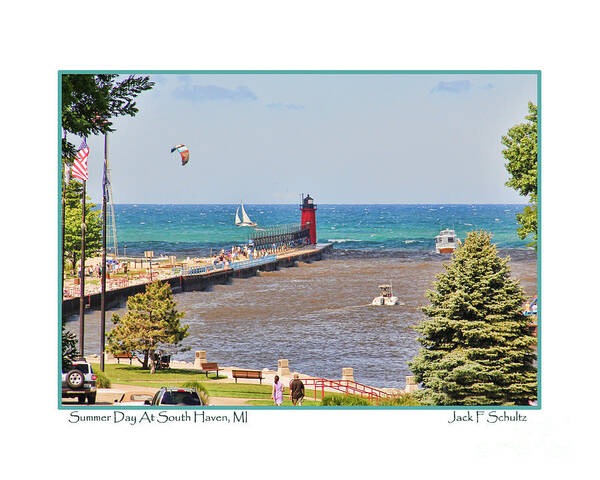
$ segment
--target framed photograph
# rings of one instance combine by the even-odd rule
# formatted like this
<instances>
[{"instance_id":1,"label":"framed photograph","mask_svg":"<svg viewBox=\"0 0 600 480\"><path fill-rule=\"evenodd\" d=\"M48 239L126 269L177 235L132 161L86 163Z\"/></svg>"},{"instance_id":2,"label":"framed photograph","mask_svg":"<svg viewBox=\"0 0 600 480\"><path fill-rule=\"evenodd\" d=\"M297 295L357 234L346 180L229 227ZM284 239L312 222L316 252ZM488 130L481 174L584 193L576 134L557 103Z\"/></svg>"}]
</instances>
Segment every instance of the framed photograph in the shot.
<instances>
[{"instance_id":1,"label":"framed photograph","mask_svg":"<svg viewBox=\"0 0 600 480\"><path fill-rule=\"evenodd\" d=\"M260 409L465 409L454 421L469 421L469 409L492 410L499 416L541 407L540 284L540 103L541 73L536 70L498 71L119 71L59 71L59 154L57 173L59 223L58 409L78 409L84 404L100 409Z\"/></svg>"}]
</instances>

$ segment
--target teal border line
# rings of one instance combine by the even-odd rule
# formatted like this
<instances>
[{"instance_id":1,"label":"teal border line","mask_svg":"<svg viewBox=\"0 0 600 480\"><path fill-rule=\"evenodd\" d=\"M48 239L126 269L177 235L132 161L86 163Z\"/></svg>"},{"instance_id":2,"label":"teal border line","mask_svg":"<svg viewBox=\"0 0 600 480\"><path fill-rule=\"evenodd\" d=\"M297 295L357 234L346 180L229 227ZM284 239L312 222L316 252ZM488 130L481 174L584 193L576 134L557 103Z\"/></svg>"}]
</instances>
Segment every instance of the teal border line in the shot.
<instances>
[{"instance_id":1,"label":"teal border line","mask_svg":"<svg viewBox=\"0 0 600 480\"><path fill-rule=\"evenodd\" d=\"M538 300L537 329L537 374L538 404L537 406L540 410L542 406L542 377L541 373L542 367L541 363L542 349L542 327L540 321L542 317L542 303L541 299L542 289L542 253L542 233L541 210L542 206L541 177L541 158L542 146L541 142L542 132L541 125L542 103L541 80L541 70L537 74L537 135L537 173L538 179L537 188L538 192L537 203L537 231L538 235L537 240L537 296Z\"/></svg>"},{"instance_id":2,"label":"teal border line","mask_svg":"<svg viewBox=\"0 0 600 480\"><path fill-rule=\"evenodd\" d=\"M61 73L58 72L57 82L58 96L58 106L57 104L58 116L57 132L58 140L58 169L58 176L57 187L58 193L57 197L58 201L57 203L58 227L57 231L58 257L57 267L58 313L58 333L57 372L57 399L59 409L62 409L62 380L61 376L62 362L62 312L63 290L62 265L63 253L62 246L62 147L62 86Z\"/></svg>"},{"instance_id":3,"label":"teal border line","mask_svg":"<svg viewBox=\"0 0 600 480\"><path fill-rule=\"evenodd\" d=\"M58 70L59 78L63 74L136 74L142 75L161 74L274 74L317 74L330 75L343 74L341 75L354 74L368 75L375 74L379 75L394 74L420 74L424 75L441 74L457 75L474 74L488 75L493 74L506 75L515 75L519 74L526 75L531 74L540 75L542 70L434 70L151 70L137 69L135 70Z\"/></svg>"},{"instance_id":4,"label":"teal border line","mask_svg":"<svg viewBox=\"0 0 600 480\"><path fill-rule=\"evenodd\" d=\"M151 70L138 69L134 70L58 70L58 77L58 239L58 286L62 285L60 274L62 253L61 232L61 221L62 143L62 107L61 78L63 74L96 74L100 73L148 75L155 74L271 74L306 74L339 75L357 74L362 75L391 75L395 74L410 75L432 75L437 74L460 75L537 75L538 140L538 162L537 166L538 182L538 204L537 217L538 221L537 264L538 330L537 380L538 406L327 406L278 406L208 406L204 408L175 407L161 406L160 408L144 406L88 405L81 404L63 405L61 395L61 371L62 351L59 347L57 366L57 402L59 410L76 410L87 411L108 410L119 411L132 410L155 411L182 410L266 410L289 411L316 410L324 412L334 410L380 411L395 410L408 410L412 411L427 410L520 410L528 411L541 410L542 406L541 372L542 338L542 306L541 253L542 249L541 208L541 116L542 110L541 87L541 70ZM58 347L62 345L62 292L58 290Z\"/></svg>"}]
</instances>

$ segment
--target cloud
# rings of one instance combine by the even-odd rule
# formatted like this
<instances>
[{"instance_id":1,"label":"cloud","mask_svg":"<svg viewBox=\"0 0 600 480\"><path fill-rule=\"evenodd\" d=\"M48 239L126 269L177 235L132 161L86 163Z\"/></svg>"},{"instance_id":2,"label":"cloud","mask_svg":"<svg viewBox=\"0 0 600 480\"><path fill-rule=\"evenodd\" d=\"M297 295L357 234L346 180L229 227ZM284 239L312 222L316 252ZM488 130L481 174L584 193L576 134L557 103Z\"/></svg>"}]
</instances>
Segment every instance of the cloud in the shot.
<instances>
[{"instance_id":1,"label":"cloud","mask_svg":"<svg viewBox=\"0 0 600 480\"><path fill-rule=\"evenodd\" d=\"M276 109L300 110L304 109L304 105L290 104L284 104L280 102L274 102L266 105L267 108Z\"/></svg>"},{"instance_id":2,"label":"cloud","mask_svg":"<svg viewBox=\"0 0 600 480\"><path fill-rule=\"evenodd\" d=\"M456 81L446 82L442 81L437 84L431 91L431 93L441 92L458 93L469 91L472 87L471 81L467 80L462 80L460 81Z\"/></svg>"},{"instance_id":3,"label":"cloud","mask_svg":"<svg viewBox=\"0 0 600 480\"><path fill-rule=\"evenodd\" d=\"M224 100L239 101L253 101L259 99L248 87L240 86L234 89L229 89L212 85L203 86L186 84L175 89L173 93L174 97L185 100L198 101Z\"/></svg>"}]
</instances>

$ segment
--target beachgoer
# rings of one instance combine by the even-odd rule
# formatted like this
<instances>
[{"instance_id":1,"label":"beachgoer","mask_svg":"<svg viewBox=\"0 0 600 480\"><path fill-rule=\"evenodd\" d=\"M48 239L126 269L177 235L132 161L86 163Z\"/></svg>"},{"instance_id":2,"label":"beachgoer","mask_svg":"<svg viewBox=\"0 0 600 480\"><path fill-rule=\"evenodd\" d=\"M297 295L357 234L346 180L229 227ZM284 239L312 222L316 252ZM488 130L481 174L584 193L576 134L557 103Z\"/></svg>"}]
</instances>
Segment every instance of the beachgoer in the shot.
<instances>
[{"instance_id":1,"label":"beachgoer","mask_svg":"<svg viewBox=\"0 0 600 480\"><path fill-rule=\"evenodd\" d=\"M274 381L272 392L272 397L276 406L280 406L283 402L283 383L279 381L279 376L275 374Z\"/></svg>"},{"instance_id":2,"label":"beachgoer","mask_svg":"<svg viewBox=\"0 0 600 480\"><path fill-rule=\"evenodd\" d=\"M290 396L292 405L297 405L301 407L304 396L304 386L303 382L299 379L299 375L294 373L294 378L290 384Z\"/></svg>"}]
</instances>

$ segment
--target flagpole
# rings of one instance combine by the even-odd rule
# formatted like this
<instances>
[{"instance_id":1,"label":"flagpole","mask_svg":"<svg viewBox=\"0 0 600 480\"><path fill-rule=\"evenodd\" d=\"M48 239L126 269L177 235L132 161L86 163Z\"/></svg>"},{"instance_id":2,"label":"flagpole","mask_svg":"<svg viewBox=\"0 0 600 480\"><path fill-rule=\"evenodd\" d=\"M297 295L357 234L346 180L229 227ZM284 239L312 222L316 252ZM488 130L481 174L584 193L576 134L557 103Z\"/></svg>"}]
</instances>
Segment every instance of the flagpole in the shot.
<instances>
[{"instance_id":1,"label":"flagpole","mask_svg":"<svg viewBox=\"0 0 600 480\"><path fill-rule=\"evenodd\" d=\"M107 165L108 161L107 154L107 133L104 134L104 172L102 186L103 191L102 192L102 222L103 227L102 236L102 264L101 293L101 307L100 350L100 368L104 373L105 367L105 302L106 280L106 218L107 200L106 195L107 187L106 183L107 179Z\"/></svg>"},{"instance_id":2,"label":"flagpole","mask_svg":"<svg viewBox=\"0 0 600 480\"><path fill-rule=\"evenodd\" d=\"M63 161L62 190L62 228L61 251L61 291L64 298L64 255L65 233L65 209L66 205L65 194L65 170L65 165Z\"/></svg>"},{"instance_id":3,"label":"flagpole","mask_svg":"<svg viewBox=\"0 0 600 480\"><path fill-rule=\"evenodd\" d=\"M84 357L84 306L85 298L84 300L85 286L85 233L86 229L85 220L85 211L86 189L86 181L83 179L82 215L81 234L81 264L80 287L80 308L79 315L80 313L79 332L79 352L81 357Z\"/></svg>"},{"instance_id":4,"label":"flagpole","mask_svg":"<svg viewBox=\"0 0 600 480\"><path fill-rule=\"evenodd\" d=\"M64 152L63 147L66 142L67 134L66 130L64 130L63 142L61 142L61 157L63 169L62 174L62 222L61 261L61 288L64 296L64 289L65 283L64 274L65 252L65 229L66 207L66 187L70 178L70 172L69 167L63 159L64 157Z\"/></svg>"}]
</instances>

